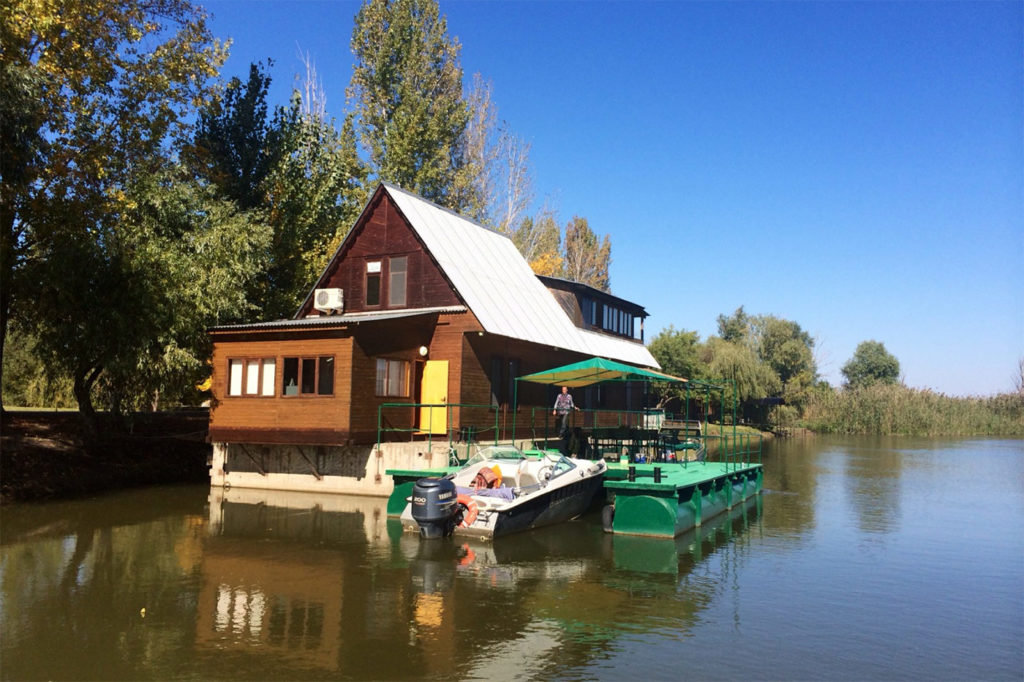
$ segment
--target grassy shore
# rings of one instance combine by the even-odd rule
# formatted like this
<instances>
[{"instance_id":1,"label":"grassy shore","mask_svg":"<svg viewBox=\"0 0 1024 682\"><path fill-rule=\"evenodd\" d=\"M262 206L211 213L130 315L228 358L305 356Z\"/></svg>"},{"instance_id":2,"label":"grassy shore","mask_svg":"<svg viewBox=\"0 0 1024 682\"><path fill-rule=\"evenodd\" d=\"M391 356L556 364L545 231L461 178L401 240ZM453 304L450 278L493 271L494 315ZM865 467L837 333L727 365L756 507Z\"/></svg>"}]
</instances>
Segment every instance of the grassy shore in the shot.
<instances>
[{"instance_id":1,"label":"grassy shore","mask_svg":"<svg viewBox=\"0 0 1024 682\"><path fill-rule=\"evenodd\" d=\"M109 490L148 485L208 481L207 461L212 449L206 441L208 414L204 409L189 412L139 414L132 419L127 429L103 429L100 436L90 436L76 411L6 411L0 425L0 502L6 503L81 496Z\"/></svg>"}]
</instances>

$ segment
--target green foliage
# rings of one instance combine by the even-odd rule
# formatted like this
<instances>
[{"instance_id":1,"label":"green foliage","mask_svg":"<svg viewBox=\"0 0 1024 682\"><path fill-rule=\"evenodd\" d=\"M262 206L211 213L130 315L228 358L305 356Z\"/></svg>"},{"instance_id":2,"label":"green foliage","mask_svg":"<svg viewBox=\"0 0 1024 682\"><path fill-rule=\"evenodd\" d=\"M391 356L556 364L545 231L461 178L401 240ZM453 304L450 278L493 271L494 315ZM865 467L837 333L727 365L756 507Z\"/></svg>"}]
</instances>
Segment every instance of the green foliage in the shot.
<instances>
[{"instance_id":1,"label":"green foliage","mask_svg":"<svg viewBox=\"0 0 1024 682\"><path fill-rule=\"evenodd\" d=\"M462 96L462 70L458 63L459 43L447 35L447 26L434 0L365 0L356 16L351 45L355 60L348 96L356 105L356 129L369 157L371 172L375 178L391 182L455 211L461 211L466 203L465 192L456 191L456 186L468 182L459 175L465 163L463 145L469 112Z\"/></svg>"},{"instance_id":2,"label":"green foliage","mask_svg":"<svg viewBox=\"0 0 1024 682\"><path fill-rule=\"evenodd\" d=\"M566 277L571 280L588 285L602 291L610 291L610 278L609 271L611 259L611 247L608 235L600 242L597 235L590 229L586 218L575 216L565 227L564 256L564 265Z\"/></svg>"},{"instance_id":3,"label":"green foliage","mask_svg":"<svg viewBox=\"0 0 1024 682\"><path fill-rule=\"evenodd\" d=\"M927 390L912 389L898 384L876 382L862 386L838 391L830 389L813 391L804 413L803 422L808 429L824 433L890 435L939 436L994 435L1009 436L1024 436L1024 399L1014 394L1004 394L991 397L953 397Z\"/></svg>"},{"instance_id":4,"label":"green foliage","mask_svg":"<svg viewBox=\"0 0 1024 682\"><path fill-rule=\"evenodd\" d=\"M814 339L795 322L778 318L770 315L753 317L753 328L759 357L766 363L777 376L781 385L781 396L791 405L800 405L804 402L806 392L817 378L817 367L813 355Z\"/></svg>"},{"instance_id":5,"label":"green foliage","mask_svg":"<svg viewBox=\"0 0 1024 682\"><path fill-rule=\"evenodd\" d=\"M235 202L241 210L247 210L259 207L263 205L265 180L276 160L278 151L269 139L274 135L268 115L267 94L271 79L262 63L250 64L249 79L244 83L237 77L228 82L222 94L200 111L193 141L183 154L195 171L218 188L222 196Z\"/></svg>"},{"instance_id":6,"label":"green foliage","mask_svg":"<svg viewBox=\"0 0 1024 682\"><path fill-rule=\"evenodd\" d=\"M723 340L730 343L742 344L749 343L752 335L752 321L750 317L744 310L744 306L740 306L731 316L719 315L717 319L719 337Z\"/></svg>"},{"instance_id":7,"label":"green foliage","mask_svg":"<svg viewBox=\"0 0 1024 682\"><path fill-rule=\"evenodd\" d=\"M266 97L271 80L262 65L252 64L247 82L232 78L222 94L200 113L196 136L183 152L194 172L217 189L219 195L247 211L255 225L268 225L271 231L264 275L253 279L249 296L263 318L291 317L356 218L365 200L365 169L358 157L352 121L347 121L340 132L333 123L304 110L299 92L295 92L289 107L278 107L269 119Z\"/></svg>"},{"instance_id":8,"label":"green foliage","mask_svg":"<svg viewBox=\"0 0 1024 682\"><path fill-rule=\"evenodd\" d=\"M3 376L3 401L5 405L10 406L45 408L72 408L75 404L70 377L57 371L54 364L45 362L43 356L36 348L37 343L35 338L17 326L12 326L8 333L3 358L4 367Z\"/></svg>"},{"instance_id":9,"label":"green foliage","mask_svg":"<svg viewBox=\"0 0 1024 682\"><path fill-rule=\"evenodd\" d=\"M889 353L881 342L871 340L862 342L858 345L852 357L843 367L841 371L849 387L858 388L875 383L894 384L899 380L900 367L897 358Z\"/></svg>"},{"instance_id":10,"label":"green foliage","mask_svg":"<svg viewBox=\"0 0 1024 682\"><path fill-rule=\"evenodd\" d=\"M673 376L692 380L702 378L704 370L700 357L701 345L697 331L675 330L674 326L669 326L652 339L648 345L648 349L658 362L664 372ZM687 395L685 384L656 384L654 389L659 396L659 403L663 405L673 398L684 400Z\"/></svg>"},{"instance_id":11,"label":"green foliage","mask_svg":"<svg viewBox=\"0 0 1024 682\"><path fill-rule=\"evenodd\" d=\"M12 153L17 172L4 168L2 235L3 261L0 333L5 337L11 315L34 319L42 351L49 352L74 379L76 396L88 414L90 389L123 325L111 318L104 338L96 323L130 300L119 288L127 276L119 260L107 258L118 251L114 228L120 218L125 188L134 174L159 167L171 141L184 133L194 103L207 97L207 80L221 65L226 54L206 28L206 15L185 0L99 0L87 3L39 3L28 0L7 0L0 15L0 34L3 40L0 67L4 96L14 115L0 127L2 151ZM84 299L82 308L41 307L34 298L39 291L58 303L62 298ZM101 345L88 352L93 341Z\"/></svg>"},{"instance_id":12,"label":"green foliage","mask_svg":"<svg viewBox=\"0 0 1024 682\"><path fill-rule=\"evenodd\" d=\"M46 219L61 222L61 238L40 243L29 271L41 283L34 304L38 350L53 360L57 369L73 378L75 395L83 414L92 415L94 396L115 412L152 405L158 395L168 400L182 400L203 377L210 346L205 328L217 323L237 320L252 312L245 298L247 280L262 271L261 259L268 239L267 229L256 229L247 216L238 213L232 203L216 199L210 192L170 169L134 178L115 206L109 206L100 223L69 210L51 214Z\"/></svg>"},{"instance_id":13,"label":"green foliage","mask_svg":"<svg viewBox=\"0 0 1024 682\"><path fill-rule=\"evenodd\" d=\"M781 382L777 374L759 357L754 349L748 346L726 341L720 338L713 337L708 340L705 349L705 357L707 364L707 374L711 381L724 380L734 382L738 400L742 403L777 394L781 389Z\"/></svg>"}]
</instances>

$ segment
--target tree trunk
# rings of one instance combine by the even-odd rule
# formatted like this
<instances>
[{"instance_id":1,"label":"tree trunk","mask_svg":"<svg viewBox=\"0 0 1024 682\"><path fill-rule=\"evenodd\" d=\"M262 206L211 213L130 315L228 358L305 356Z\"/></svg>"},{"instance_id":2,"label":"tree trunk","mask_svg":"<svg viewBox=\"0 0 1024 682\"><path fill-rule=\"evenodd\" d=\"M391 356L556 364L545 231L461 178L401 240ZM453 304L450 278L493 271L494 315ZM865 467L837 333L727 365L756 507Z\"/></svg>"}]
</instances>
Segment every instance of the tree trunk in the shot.
<instances>
[{"instance_id":1,"label":"tree trunk","mask_svg":"<svg viewBox=\"0 0 1024 682\"><path fill-rule=\"evenodd\" d=\"M73 384L73 392L78 404L80 415L90 436L95 436L98 432L97 416L91 398L91 389L99 373L98 368L90 372L76 372Z\"/></svg>"}]
</instances>

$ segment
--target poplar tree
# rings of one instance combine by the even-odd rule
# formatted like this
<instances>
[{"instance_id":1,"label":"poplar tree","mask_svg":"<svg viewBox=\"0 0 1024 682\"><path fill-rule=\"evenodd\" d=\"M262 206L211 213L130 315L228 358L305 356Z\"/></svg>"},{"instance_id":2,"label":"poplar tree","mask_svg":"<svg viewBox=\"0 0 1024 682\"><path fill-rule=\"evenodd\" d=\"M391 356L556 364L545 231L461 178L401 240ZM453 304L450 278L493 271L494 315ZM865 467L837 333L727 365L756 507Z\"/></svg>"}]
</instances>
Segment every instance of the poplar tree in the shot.
<instances>
[{"instance_id":1,"label":"poplar tree","mask_svg":"<svg viewBox=\"0 0 1024 682\"><path fill-rule=\"evenodd\" d=\"M595 233L590 229L586 218L575 216L565 227L564 258L565 271L568 279L591 286L602 291L610 291L610 279L609 270L611 258L611 246L608 234L600 241Z\"/></svg>"},{"instance_id":2,"label":"poplar tree","mask_svg":"<svg viewBox=\"0 0 1024 682\"><path fill-rule=\"evenodd\" d=\"M464 166L464 134L470 115L462 94L463 73L458 61L460 46L457 39L448 36L446 22L433 0L365 0L356 16L351 45L356 60L347 96L355 106L357 134L368 156L371 174L375 179L391 182L455 211L462 211L467 201L455 188L466 179L459 175Z\"/></svg>"}]
</instances>

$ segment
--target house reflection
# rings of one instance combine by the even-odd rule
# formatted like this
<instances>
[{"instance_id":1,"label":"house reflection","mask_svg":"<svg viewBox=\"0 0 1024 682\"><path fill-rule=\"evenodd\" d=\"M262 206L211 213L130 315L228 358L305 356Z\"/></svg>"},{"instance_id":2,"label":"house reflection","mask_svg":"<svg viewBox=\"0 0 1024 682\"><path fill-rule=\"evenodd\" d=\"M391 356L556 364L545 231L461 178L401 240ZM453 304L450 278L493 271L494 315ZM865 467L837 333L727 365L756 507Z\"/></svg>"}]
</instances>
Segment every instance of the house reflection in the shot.
<instances>
[{"instance_id":1,"label":"house reflection","mask_svg":"<svg viewBox=\"0 0 1024 682\"><path fill-rule=\"evenodd\" d=\"M692 567L755 524L760 512L760 496L692 533L673 540L616 536L604 533L598 520L591 519L509 536L494 542L461 539L425 540L388 522L383 498L213 488L210 493L208 535L202 562L196 637L197 654L227 666L235 654L265 661L266 671L307 670L314 676L341 672L347 676L381 678L483 675L500 660L531 677L555 661L585 665L626 627L634 630L654 621L686 630L717 595L717 588L705 580L682 591L678 588Z\"/></svg>"}]
</instances>

